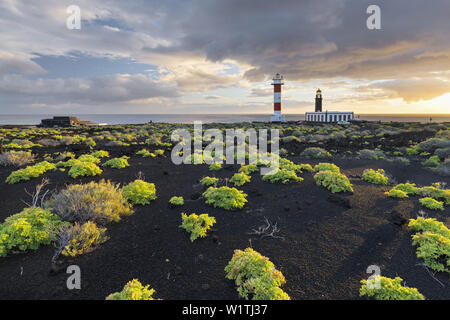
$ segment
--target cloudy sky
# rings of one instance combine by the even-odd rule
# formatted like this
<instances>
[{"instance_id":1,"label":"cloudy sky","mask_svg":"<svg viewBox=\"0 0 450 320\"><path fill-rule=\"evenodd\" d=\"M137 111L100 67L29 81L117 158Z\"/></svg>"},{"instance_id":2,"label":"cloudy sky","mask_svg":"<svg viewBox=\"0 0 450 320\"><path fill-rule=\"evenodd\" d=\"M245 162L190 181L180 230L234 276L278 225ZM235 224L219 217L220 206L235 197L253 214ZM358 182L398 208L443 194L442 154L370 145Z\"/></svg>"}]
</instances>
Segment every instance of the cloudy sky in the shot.
<instances>
[{"instance_id":1,"label":"cloudy sky","mask_svg":"<svg viewBox=\"0 0 450 320\"><path fill-rule=\"evenodd\" d=\"M325 109L361 113L450 113L450 0L286 0L129 0L69 0L0 0L0 114L97 113L271 113L273 95L270 80L278 71L286 77L282 103L284 113L302 113L313 109L315 90L320 87L323 91ZM366 25L367 9L372 3L381 7L381 30L369 30ZM77 5L81 10L81 29L70 30L66 26L69 5Z\"/></svg>"}]
</instances>

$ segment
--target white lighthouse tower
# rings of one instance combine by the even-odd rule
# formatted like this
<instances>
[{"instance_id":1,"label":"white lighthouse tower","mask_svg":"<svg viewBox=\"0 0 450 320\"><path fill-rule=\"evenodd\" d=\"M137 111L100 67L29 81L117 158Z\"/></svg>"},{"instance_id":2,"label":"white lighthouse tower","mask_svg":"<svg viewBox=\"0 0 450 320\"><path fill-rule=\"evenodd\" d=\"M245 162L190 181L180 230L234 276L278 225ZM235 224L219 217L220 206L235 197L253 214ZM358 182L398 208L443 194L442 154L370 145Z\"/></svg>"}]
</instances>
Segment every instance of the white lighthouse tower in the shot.
<instances>
[{"instance_id":1,"label":"white lighthouse tower","mask_svg":"<svg viewBox=\"0 0 450 320\"><path fill-rule=\"evenodd\" d=\"M277 73L273 79L272 78L273 82L272 84L274 87L274 113L271 117L271 122L285 122L285 120L282 114L281 113L281 86L284 85L283 79L284 80L283 76L278 73Z\"/></svg>"}]
</instances>

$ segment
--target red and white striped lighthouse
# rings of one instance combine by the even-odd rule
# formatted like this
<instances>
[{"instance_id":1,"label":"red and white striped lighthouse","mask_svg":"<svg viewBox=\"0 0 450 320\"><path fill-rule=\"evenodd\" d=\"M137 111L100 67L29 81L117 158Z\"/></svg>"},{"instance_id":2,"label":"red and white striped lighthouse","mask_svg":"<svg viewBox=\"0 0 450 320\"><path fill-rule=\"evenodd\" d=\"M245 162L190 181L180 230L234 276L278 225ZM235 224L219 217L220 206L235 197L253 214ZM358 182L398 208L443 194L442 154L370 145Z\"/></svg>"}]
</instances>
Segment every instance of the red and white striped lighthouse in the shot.
<instances>
[{"instance_id":1,"label":"red and white striped lighthouse","mask_svg":"<svg viewBox=\"0 0 450 320\"><path fill-rule=\"evenodd\" d=\"M273 79L272 78L273 82L272 84L274 87L274 113L271 117L271 122L285 122L285 120L282 114L281 113L281 88L284 84L283 80L284 80L283 76L278 73L277 73Z\"/></svg>"}]
</instances>

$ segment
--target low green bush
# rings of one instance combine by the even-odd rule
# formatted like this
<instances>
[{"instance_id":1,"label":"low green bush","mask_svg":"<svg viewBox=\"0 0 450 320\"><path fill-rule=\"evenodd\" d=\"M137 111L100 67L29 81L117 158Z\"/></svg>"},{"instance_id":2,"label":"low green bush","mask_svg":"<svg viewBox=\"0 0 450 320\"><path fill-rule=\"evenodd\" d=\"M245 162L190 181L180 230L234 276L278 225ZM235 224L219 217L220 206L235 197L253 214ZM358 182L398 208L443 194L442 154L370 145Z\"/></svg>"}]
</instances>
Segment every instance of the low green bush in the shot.
<instances>
[{"instance_id":1,"label":"low green bush","mask_svg":"<svg viewBox=\"0 0 450 320\"><path fill-rule=\"evenodd\" d=\"M362 175L362 179L365 181L375 184L382 185L387 185L389 180L387 176L384 175L385 171L383 169L379 169L376 171L372 169L365 169Z\"/></svg>"},{"instance_id":2,"label":"low green bush","mask_svg":"<svg viewBox=\"0 0 450 320\"><path fill-rule=\"evenodd\" d=\"M240 169L239 167L239 172L244 173L248 175L250 174L258 171L258 166L255 164L249 164L247 165L241 165Z\"/></svg>"},{"instance_id":3,"label":"low green bush","mask_svg":"<svg viewBox=\"0 0 450 320\"><path fill-rule=\"evenodd\" d=\"M226 210L240 209L244 206L247 201L247 196L244 192L234 188L224 186L218 188L214 187L210 187L202 194L206 199L206 203L214 206L222 208Z\"/></svg>"},{"instance_id":4,"label":"low green bush","mask_svg":"<svg viewBox=\"0 0 450 320\"><path fill-rule=\"evenodd\" d=\"M10 184L14 184L21 181L25 180L25 181L38 177L48 171L56 169L55 164L46 161L42 161L34 165L25 167L25 168L14 171L7 177L6 182Z\"/></svg>"},{"instance_id":5,"label":"low green bush","mask_svg":"<svg viewBox=\"0 0 450 320\"><path fill-rule=\"evenodd\" d=\"M439 210L443 211L444 209L443 202L438 201L430 197L427 197L419 199L420 204L425 207L432 210Z\"/></svg>"},{"instance_id":6,"label":"low green bush","mask_svg":"<svg viewBox=\"0 0 450 320\"><path fill-rule=\"evenodd\" d=\"M250 176L244 173L235 173L230 180L230 182L234 184L236 186L241 186L245 184L246 183L250 182L251 178Z\"/></svg>"},{"instance_id":7,"label":"low green bush","mask_svg":"<svg viewBox=\"0 0 450 320\"><path fill-rule=\"evenodd\" d=\"M408 198L408 194L405 192L399 189L394 189L396 188L392 189L388 192L386 192L384 193L390 197L395 198Z\"/></svg>"},{"instance_id":8,"label":"low green bush","mask_svg":"<svg viewBox=\"0 0 450 320\"><path fill-rule=\"evenodd\" d=\"M409 183L403 183L401 184L395 185L393 189L399 190L402 191L408 195L417 195L421 193L421 188L418 188L415 184Z\"/></svg>"},{"instance_id":9,"label":"low green bush","mask_svg":"<svg viewBox=\"0 0 450 320\"><path fill-rule=\"evenodd\" d=\"M225 268L226 278L235 281L239 295L245 299L260 300L290 300L290 297L279 287L286 282L282 273L276 269L273 263L266 257L255 251L251 247L244 250L235 250L232 258Z\"/></svg>"},{"instance_id":10,"label":"low green bush","mask_svg":"<svg viewBox=\"0 0 450 320\"><path fill-rule=\"evenodd\" d=\"M101 174L103 172L101 168L99 167L93 162L77 161L70 169L68 173L68 175L72 177L72 178L76 178L82 176L93 176Z\"/></svg>"},{"instance_id":11,"label":"low green bush","mask_svg":"<svg viewBox=\"0 0 450 320\"><path fill-rule=\"evenodd\" d=\"M141 155L143 157L156 157L156 155L152 153L150 153L147 149L143 149L135 153L138 155Z\"/></svg>"},{"instance_id":12,"label":"low green bush","mask_svg":"<svg viewBox=\"0 0 450 320\"><path fill-rule=\"evenodd\" d=\"M450 230L442 223L433 218L427 218L419 217L416 219L410 219L408 227L417 233L412 236L413 241L413 245L417 246L416 254L418 258L423 259L425 264L436 271L450 273Z\"/></svg>"},{"instance_id":13,"label":"low green bush","mask_svg":"<svg viewBox=\"0 0 450 320\"><path fill-rule=\"evenodd\" d=\"M207 186L208 187L216 184L219 180L218 178L206 176L200 180L200 182L203 186Z\"/></svg>"},{"instance_id":14,"label":"low green bush","mask_svg":"<svg viewBox=\"0 0 450 320\"><path fill-rule=\"evenodd\" d=\"M332 163L320 163L315 166L314 167L314 171L318 172L321 171L331 171L335 172L340 173L340 168L334 164Z\"/></svg>"},{"instance_id":15,"label":"low green bush","mask_svg":"<svg viewBox=\"0 0 450 320\"><path fill-rule=\"evenodd\" d=\"M325 187L333 193L342 192L353 192L352 186L350 182L346 176L340 173L332 171L327 170L323 171L316 173L314 177L316 184Z\"/></svg>"},{"instance_id":16,"label":"low green bush","mask_svg":"<svg viewBox=\"0 0 450 320\"><path fill-rule=\"evenodd\" d=\"M222 169L222 165L220 163L214 162L209 166L209 170L216 171L218 171Z\"/></svg>"},{"instance_id":17,"label":"low green bush","mask_svg":"<svg viewBox=\"0 0 450 320\"><path fill-rule=\"evenodd\" d=\"M107 161L102 165L104 166L108 166L112 168L119 169L121 169L129 166L128 159L130 158L127 156L123 156L119 158L114 158Z\"/></svg>"},{"instance_id":18,"label":"low green bush","mask_svg":"<svg viewBox=\"0 0 450 320\"><path fill-rule=\"evenodd\" d=\"M184 213L181 214L182 219L182 223L180 227L186 230L190 234L190 238L191 242L195 241L198 237L206 237L207 232L216 222L215 218L211 217L207 214L202 214L198 215L194 213L190 214L189 216Z\"/></svg>"},{"instance_id":19,"label":"low green bush","mask_svg":"<svg viewBox=\"0 0 450 320\"><path fill-rule=\"evenodd\" d=\"M169 203L173 205L179 206L184 204L184 200L182 196L174 196L170 198Z\"/></svg>"},{"instance_id":20,"label":"low green bush","mask_svg":"<svg viewBox=\"0 0 450 320\"><path fill-rule=\"evenodd\" d=\"M81 225L77 222L71 227L63 231L59 236L60 241L65 242L59 245L64 247L61 253L65 256L74 257L90 252L96 248L99 245L105 242L109 239L105 234L106 232L106 228L100 228L93 222L89 221Z\"/></svg>"},{"instance_id":21,"label":"low green bush","mask_svg":"<svg viewBox=\"0 0 450 320\"><path fill-rule=\"evenodd\" d=\"M67 225L57 215L50 213L50 210L45 210L41 208L33 207L25 209L19 213L6 218L4 222L0 226L0 257L4 257L10 252L16 250L24 251L29 249L34 250L38 249L42 245L46 245L55 240L55 236L59 231L62 228Z\"/></svg>"},{"instance_id":22,"label":"low green bush","mask_svg":"<svg viewBox=\"0 0 450 320\"><path fill-rule=\"evenodd\" d=\"M122 188L122 191L125 198L132 203L135 204L145 205L150 203L150 201L157 199L155 186L153 183L149 183L139 179L138 179L133 182Z\"/></svg>"},{"instance_id":23,"label":"low green bush","mask_svg":"<svg viewBox=\"0 0 450 320\"><path fill-rule=\"evenodd\" d=\"M406 287L402 285L403 278L397 277L393 279L377 275L369 280L361 280L362 285L360 289L360 296L364 296L373 297L377 300L425 300L424 296L415 288Z\"/></svg>"},{"instance_id":24,"label":"low green bush","mask_svg":"<svg viewBox=\"0 0 450 320\"><path fill-rule=\"evenodd\" d=\"M109 157L109 153L106 151L102 150L99 150L92 152L90 155L96 158L100 158Z\"/></svg>"},{"instance_id":25,"label":"low green bush","mask_svg":"<svg viewBox=\"0 0 450 320\"><path fill-rule=\"evenodd\" d=\"M149 285L143 286L137 279L133 279L127 283L124 287L122 291L111 294L105 298L108 300L160 300L152 298L154 293L155 293L155 289L149 289Z\"/></svg>"},{"instance_id":26,"label":"low green bush","mask_svg":"<svg viewBox=\"0 0 450 320\"><path fill-rule=\"evenodd\" d=\"M439 166L441 162L440 163L440 158L437 156L431 156L430 158L423 162L422 163L423 166L430 167L435 167Z\"/></svg>"},{"instance_id":27,"label":"low green bush","mask_svg":"<svg viewBox=\"0 0 450 320\"><path fill-rule=\"evenodd\" d=\"M296 182L300 182L304 180L303 178L297 176L296 172L294 171L287 170L283 169L279 169L274 173L269 173L263 176L262 180L264 181L268 181L272 183L280 182L284 184L288 183L292 181Z\"/></svg>"}]
</instances>

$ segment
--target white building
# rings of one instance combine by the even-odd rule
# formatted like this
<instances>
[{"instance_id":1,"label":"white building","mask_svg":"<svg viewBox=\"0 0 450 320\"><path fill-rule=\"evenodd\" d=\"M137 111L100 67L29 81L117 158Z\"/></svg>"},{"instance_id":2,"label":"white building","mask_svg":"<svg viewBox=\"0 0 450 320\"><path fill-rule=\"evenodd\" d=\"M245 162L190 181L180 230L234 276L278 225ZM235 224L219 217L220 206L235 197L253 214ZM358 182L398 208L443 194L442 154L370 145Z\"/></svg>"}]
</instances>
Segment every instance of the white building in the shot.
<instances>
[{"instance_id":1,"label":"white building","mask_svg":"<svg viewBox=\"0 0 450 320\"><path fill-rule=\"evenodd\" d=\"M305 120L309 122L338 122L343 121L347 122L354 119L354 113L352 112L344 112L327 111L323 112L306 112L305 115Z\"/></svg>"},{"instance_id":2,"label":"white building","mask_svg":"<svg viewBox=\"0 0 450 320\"><path fill-rule=\"evenodd\" d=\"M305 112L305 121L312 122L347 122L354 119L354 113L352 112L327 111L323 112L322 109L322 93L319 88L316 93L315 104L315 112Z\"/></svg>"}]
</instances>

